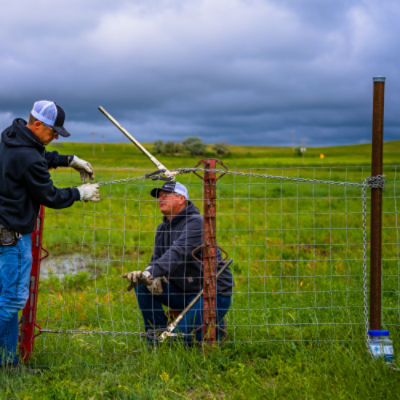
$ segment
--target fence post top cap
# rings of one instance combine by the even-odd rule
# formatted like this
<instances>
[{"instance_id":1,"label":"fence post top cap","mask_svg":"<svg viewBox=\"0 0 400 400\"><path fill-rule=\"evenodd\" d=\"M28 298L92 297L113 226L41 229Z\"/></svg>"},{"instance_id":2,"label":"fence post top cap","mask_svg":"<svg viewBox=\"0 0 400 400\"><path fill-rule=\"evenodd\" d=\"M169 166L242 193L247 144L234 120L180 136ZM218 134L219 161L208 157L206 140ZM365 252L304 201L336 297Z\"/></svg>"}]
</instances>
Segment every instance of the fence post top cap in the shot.
<instances>
[{"instance_id":1,"label":"fence post top cap","mask_svg":"<svg viewBox=\"0 0 400 400\"><path fill-rule=\"evenodd\" d=\"M377 77L373 77L373 81L376 82L385 82L386 78L387 77L379 76L375 76Z\"/></svg>"}]
</instances>

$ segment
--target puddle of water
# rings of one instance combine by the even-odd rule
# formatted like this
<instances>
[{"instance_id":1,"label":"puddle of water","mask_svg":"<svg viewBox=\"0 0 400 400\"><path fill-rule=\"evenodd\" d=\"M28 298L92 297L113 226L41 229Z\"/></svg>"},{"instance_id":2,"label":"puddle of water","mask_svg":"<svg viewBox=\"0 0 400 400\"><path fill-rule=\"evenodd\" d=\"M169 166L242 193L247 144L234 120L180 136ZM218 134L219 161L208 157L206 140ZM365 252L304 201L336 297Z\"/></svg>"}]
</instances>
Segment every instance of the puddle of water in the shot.
<instances>
[{"instance_id":1,"label":"puddle of water","mask_svg":"<svg viewBox=\"0 0 400 400\"><path fill-rule=\"evenodd\" d=\"M89 255L78 253L77 254L63 255L54 257L50 256L46 259L42 260L40 268L40 279L48 279L50 272L61 278L68 274L75 274L80 271L92 270L93 269L88 267L94 264L94 259Z\"/></svg>"}]
</instances>

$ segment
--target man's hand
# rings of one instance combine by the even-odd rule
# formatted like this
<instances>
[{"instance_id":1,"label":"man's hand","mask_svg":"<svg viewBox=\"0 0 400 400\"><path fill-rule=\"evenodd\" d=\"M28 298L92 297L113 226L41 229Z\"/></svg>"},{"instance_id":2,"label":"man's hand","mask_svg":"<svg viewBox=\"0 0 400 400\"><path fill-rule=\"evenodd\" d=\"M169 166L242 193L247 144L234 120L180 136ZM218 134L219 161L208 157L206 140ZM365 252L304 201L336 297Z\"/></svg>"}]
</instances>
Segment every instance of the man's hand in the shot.
<instances>
[{"instance_id":1,"label":"man's hand","mask_svg":"<svg viewBox=\"0 0 400 400\"><path fill-rule=\"evenodd\" d=\"M130 285L127 289L128 291L132 290L132 288L136 287L139 285L143 284L147 286L147 285L151 285L152 280L150 278L151 274L145 271L133 271L123 275L122 277L128 279L129 282L130 280Z\"/></svg>"},{"instance_id":2,"label":"man's hand","mask_svg":"<svg viewBox=\"0 0 400 400\"><path fill-rule=\"evenodd\" d=\"M162 283L168 283L168 282L167 278L163 276L164 277L158 277L153 279L150 284L146 286L147 288L150 292L151 293L155 295L160 295L164 292L163 291Z\"/></svg>"},{"instance_id":3,"label":"man's hand","mask_svg":"<svg viewBox=\"0 0 400 400\"><path fill-rule=\"evenodd\" d=\"M84 184L76 188L79 190L80 196L80 200L83 201L91 201L96 202L100 201L99 186L99 184L91 184L87 183L89 184Z\"/></svg>"},{"instance_id":4,"label":"man's hand","mask_svg":"<svg viewBox=\"0 0 400 400\"><path fill-rule=\"evenodd\" d=\"M90 163L86 161L81 159L75 155L74 155L72 160L69 165L71 167L75 169L80 172L81 178L81 179L84 183L88 179L93 180L95 176L94 177L94 172L92 167Z\"/></svg>"}]
</instances>

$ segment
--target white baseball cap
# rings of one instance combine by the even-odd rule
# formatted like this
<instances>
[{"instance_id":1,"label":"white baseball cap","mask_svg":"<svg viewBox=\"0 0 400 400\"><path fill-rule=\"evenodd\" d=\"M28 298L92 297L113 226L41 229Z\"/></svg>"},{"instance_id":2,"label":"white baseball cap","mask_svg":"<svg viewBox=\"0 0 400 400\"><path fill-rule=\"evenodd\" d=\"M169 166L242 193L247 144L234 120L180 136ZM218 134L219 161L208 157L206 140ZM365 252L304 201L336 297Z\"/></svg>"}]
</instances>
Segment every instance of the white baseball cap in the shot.
<instances>
[{"instance_id":1,"label":"white baseball cap","mask_svg":"<svg viewBox=\"0 0 400 400\"><path fill-rule=\"evenodd\" d=\"M70 134L63 126L65 119L65 113L63 109L54 102L46 100L42 100L35 102L31 111L31 115L38 120L50 126L59 134L64 137L70 136Z\"/></svg>"}]
</instances>

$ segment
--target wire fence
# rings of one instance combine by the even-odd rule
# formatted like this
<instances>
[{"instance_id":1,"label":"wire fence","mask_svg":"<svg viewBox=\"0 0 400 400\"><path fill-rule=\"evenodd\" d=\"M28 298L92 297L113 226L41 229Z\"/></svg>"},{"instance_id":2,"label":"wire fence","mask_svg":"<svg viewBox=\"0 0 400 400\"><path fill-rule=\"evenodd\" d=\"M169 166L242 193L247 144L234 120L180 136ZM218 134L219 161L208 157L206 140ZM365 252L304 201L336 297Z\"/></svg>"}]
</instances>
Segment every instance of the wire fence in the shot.
<instances>
[{"instance_id":1,"label":"wire fence","mask_svg":"<svg viewBox=\"0 0 400 400\"><path fill-rule=\"evenodd\" d=\"M274 342L338 342L364 339L367 321L366 295L369 229L369 191L365 182L371 173L368 167L306 167L296 168L231 170L217 182L217 241L233 260L231 267L235 281L232 303L226 319L228 336L226 342L235 345ZM97 179L102 182L100 203L77 204L65 210L46 210L43 245L51 255L42 262L37 320L43 334L36 341L36 358L55 353L59 356L86 358L92 353L95 361L99 354L130 354L145 344L143 321L134 293L126 291L127 282L121 278L123 273L133 270L143 270L151 259L156 231L162 217L156 200L149 195L152 187L160 187L162 183L145 178L147 171L131 169L102 169L97 172ZM399 278L400 274L397 166L386 166L385 171L382 265L383 269L383 325L388 328L398 326L400 305ZM203 196L203 182L188 169L181 169L177 180L188 187L190 198L202 214ZM56 186L77 185L76 176L62 170L52 173Z\"/></svg>"},{"instance_id":2,"label":"wire fence","mask_svg":"<svg viewBox=\"0 0 400 400\"><path fill-rule=\"evenodd\" d=\"M390 329L393 327L396 333L396 328L400 326L400 239L399 234L400 218L400 188L398 179L400 170L397 166L390 169L390 179L383 192L383 217L382 224L383 228L382 237L382 317L383 325Z\"/></svg>"}]
</instances>

